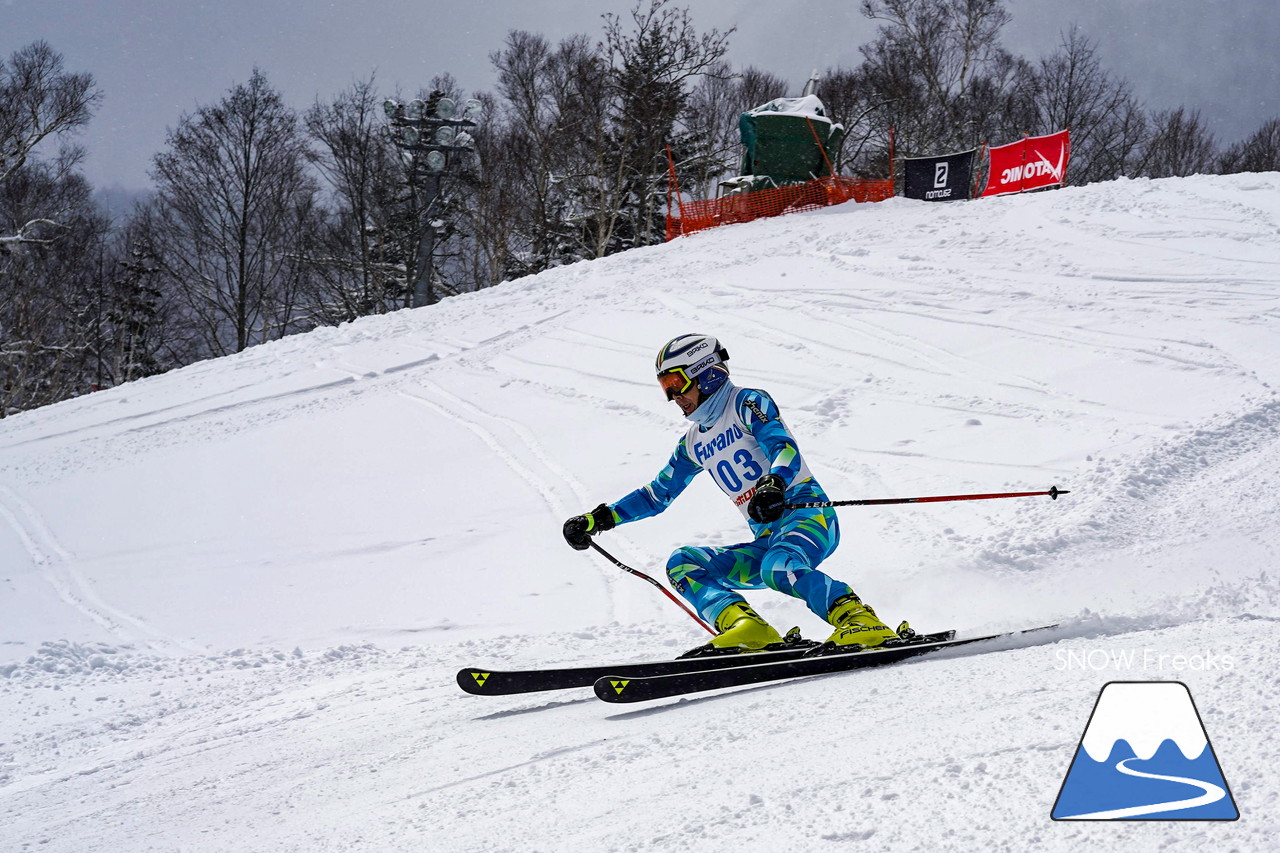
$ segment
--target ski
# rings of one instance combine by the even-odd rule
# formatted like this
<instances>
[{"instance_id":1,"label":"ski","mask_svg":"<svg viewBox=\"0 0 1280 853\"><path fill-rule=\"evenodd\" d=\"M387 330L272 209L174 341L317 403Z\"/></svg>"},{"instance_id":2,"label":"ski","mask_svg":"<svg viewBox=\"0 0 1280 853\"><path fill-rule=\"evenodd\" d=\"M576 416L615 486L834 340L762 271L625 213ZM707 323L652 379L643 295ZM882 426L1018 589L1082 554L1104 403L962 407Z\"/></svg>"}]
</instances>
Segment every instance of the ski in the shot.
<instances>
[{"instance_id":1,"label":"ski","mask_svg":"<svg viewBox=\"0 0 1280 853\"><path fill-rule=\"evenodd\" d=\"M593 686L602 677L610 675L625 678L645 678L707 670L713 670L781 662L797 658L818 644L801 640L791 648L742 654L711 655L632 663L511 671L472 667L459 670L456 677L459 687L466 692L477 695L505 695Z\"/></svg>"},{"instance_id":2,"label":"ski","mask_svg":"<svg viewBox=\"0 0 1280 853\"><path fill-rule=\"evenodd\" d=\"M953 631L919 636L909 640L891 640L883 646L866 650L802 656L786 660L761 662L724 669L711 669L652 676L629 675L624 672L611 672L593 683L598 699L612 703L632 703L730 687L886 665L945 649L1048 630L1057 625L1036 628L955 640Z\"/></svg>"}]
</instances>

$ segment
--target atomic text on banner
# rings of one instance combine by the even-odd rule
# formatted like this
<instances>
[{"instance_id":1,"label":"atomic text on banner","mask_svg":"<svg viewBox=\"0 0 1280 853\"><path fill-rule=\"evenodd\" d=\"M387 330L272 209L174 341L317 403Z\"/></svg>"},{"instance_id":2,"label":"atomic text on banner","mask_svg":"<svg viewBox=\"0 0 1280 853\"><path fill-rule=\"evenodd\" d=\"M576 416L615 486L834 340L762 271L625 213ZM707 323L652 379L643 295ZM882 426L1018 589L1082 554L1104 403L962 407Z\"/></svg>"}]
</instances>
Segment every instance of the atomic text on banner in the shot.
<instances>
[{"instance_id":1,"label":"atomic text on banner","mask_svg":"<svg viewBox=\"0 0 1280 853\"><path fill-rule=\"evenodd\" d=\"M989 149L989 171L986 186L980 195L984 197L1024 191L1057 185L1064 182L1070 154L1069 129L1051 135L1026 138L1017 142Z\"/></svg>"}]
</instances>

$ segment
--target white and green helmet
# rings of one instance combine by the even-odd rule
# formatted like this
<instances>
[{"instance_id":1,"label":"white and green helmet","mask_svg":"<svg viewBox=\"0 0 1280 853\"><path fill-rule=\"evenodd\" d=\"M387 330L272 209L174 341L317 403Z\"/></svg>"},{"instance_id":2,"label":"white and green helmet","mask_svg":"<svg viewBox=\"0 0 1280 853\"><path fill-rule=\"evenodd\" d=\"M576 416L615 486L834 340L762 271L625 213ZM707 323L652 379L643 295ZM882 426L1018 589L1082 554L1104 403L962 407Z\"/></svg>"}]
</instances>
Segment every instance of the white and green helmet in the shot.
<instances>
[{"instance_id":1,"label":"white and green helmet","mask_svg":"<svg viewBox=\"0 0 1280 853\"><path fill-rule=\"evenodd\" d=\"M662 347L657 356L655 367L658 380L669 400L677 394L686 393L695 381L704 396L712 394L728 380L727 362L729 355L714 336L695 334L679 335Z\"/></svg>"}]
</instances>

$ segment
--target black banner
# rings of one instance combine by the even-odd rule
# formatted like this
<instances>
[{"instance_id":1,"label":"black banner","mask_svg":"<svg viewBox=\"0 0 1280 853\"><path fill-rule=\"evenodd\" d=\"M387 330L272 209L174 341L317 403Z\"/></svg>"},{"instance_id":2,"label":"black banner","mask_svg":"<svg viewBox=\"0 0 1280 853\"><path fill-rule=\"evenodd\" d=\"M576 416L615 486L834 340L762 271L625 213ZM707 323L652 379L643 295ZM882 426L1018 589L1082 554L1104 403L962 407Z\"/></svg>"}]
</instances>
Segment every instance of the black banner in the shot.
<instances>
[{"instance_id":1,"label":"black banner","mask_svg":"<svg viewBox=\"0 0 1280 853\"><path fill-rule=\"evenodd\" d=\"M931 201L944 201L970 198L972 191L972 175L975 150L932 157L905 159L905 182L904 195L909 198Z\"/></svg>"}]
</instances>

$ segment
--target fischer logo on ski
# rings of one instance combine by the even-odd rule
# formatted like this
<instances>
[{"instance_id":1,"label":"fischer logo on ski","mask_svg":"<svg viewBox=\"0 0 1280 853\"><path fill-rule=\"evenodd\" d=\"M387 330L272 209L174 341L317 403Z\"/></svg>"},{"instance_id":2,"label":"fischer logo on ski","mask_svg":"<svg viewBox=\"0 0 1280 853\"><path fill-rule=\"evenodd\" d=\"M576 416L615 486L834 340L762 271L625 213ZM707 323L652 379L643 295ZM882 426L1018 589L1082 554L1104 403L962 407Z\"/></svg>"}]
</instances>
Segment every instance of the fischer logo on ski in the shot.
<instances>
[{"instance_id":1,"label":"fischer logo on ski","mask_svg":"<svg viewBox=\"0 0 1280 853\"><path fill-rule=\"evenodd\" d=\"M623 692L630 680L610 680L610 684L619 695Z\"/></svg>"},{"instance_id":2,"label":"fischer logo on ski","mask_svg":"<svg viewBox=\"0 0 1280 853\"><path fill-rule=\"evenodd\" d=\"M472 672L471 674L478 686L483 687L486 681L490 677L490 673L476 672Z\"/></svg>"}]
</instances>

